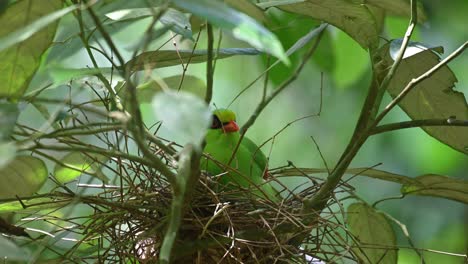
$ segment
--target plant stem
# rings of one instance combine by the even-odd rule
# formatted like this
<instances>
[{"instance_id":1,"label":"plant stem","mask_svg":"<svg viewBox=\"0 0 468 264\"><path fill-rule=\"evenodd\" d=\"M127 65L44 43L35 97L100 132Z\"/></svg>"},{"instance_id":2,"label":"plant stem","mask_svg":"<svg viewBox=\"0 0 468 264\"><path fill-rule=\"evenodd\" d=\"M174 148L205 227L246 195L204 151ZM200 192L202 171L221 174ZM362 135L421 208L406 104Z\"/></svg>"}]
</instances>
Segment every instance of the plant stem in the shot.
<instances>
[{"instance_id":1,"label":"plant stem","mask_svg":"<svg viewBox=\"0 0 468 264\"><path fill-rule=\"evenodd\" d=\"M214 44L213 30L212 26L209 22L207 25L207 32L208 40L207 49L207 60L206 64L207 66L206 71L207 91L205 97L205 102L209 105L212 99L213 93L213 77L214 73L213 64L213 42Z\"/></svg>"},{"instance_id":2,"label":"plant stem","mask_svg":"<svg viewBox=\"0 0 468 264\"><path fill-rule=\"evenodd\" d=\"M429 126L453 126L468 127L468 120L458 120L449 118L447 119L436 119L414 120L387 124L374 127L371 131L371 135L374 135L386 132L410 128Z\"/></svg>"}]
</instances>

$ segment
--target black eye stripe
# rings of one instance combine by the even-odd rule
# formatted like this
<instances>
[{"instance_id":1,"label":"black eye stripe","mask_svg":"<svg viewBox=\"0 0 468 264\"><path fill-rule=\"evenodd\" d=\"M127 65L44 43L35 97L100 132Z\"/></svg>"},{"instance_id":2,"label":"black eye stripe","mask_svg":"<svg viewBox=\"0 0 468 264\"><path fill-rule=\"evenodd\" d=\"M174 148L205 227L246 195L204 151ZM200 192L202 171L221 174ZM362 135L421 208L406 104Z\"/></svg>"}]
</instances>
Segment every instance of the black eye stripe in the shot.
<instances>
[{"instance_id":1,"label":"black eye stripe","mask_svg":"<svg viewBox=\"0 0 468 264\"><path fill-rule=\"evenodd\" d=\"M222 128L222 124L223 125L219 119L216 115L213 115L212 118L212 123L210 128L213 129L217 129Z\"/></svg>"}]
</instances>

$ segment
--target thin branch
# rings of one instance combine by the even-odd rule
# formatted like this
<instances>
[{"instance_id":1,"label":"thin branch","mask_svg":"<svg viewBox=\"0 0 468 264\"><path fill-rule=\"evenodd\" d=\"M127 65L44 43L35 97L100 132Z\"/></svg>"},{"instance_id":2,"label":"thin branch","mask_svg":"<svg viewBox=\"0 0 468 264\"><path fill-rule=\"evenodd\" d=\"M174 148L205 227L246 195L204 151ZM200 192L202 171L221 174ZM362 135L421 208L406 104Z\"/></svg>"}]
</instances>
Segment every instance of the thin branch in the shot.
<instances>
[{"instance_id":1,"label":"thin branch","mask_svg":"<svg viewBox=\"0 0 468 264\"><path fill-rule=\"evenodd\" d=\"M234 149L230 159L228 165L232 162L239 147L248 129L253 125L260 114L271 101L293 82L296 80L299 75L306 64L314 53L318 46L323 35L325 26L323 26L322 30L318 34L315 42L308 51L303 57L301 64L297 67L294 73L278 87L269 95L265 97L262 97L262 101L258 105L254 112L240 130L240 137Z\"/></svg>"},{"instance_id":2,"label":"thin branch","mask_svg":"<svg viewBox=\"0 0 468 264\"><path fill-rule=\"evenodd\" d=\"M176 176L162 161L158 159L159 163L154 163L153 160L149 160L140 156L136 156L123 152L95 147L89 145L85 146L67 146L45 145L38 143L33 146L18 146L18 150L24 150L45 149L59 151L65 151L69 152L72 151L88 153L94 153L99 154L110 157L118 157L134 161L155 169L165 176L170 183L175 182Z\"/></svg>"},{"instance_id":3,"label":"thin branch","mask_svg":"<svg viewBox=\"0 0 468 264\"><path fill-rule=\"evenodd\" d=\"M312 140L318 152L325 167L327 171L327 175L330 175L330 170L325 158L322 153L318 144L313 136L310 136L310 137Z\"/></svg>"},{"instance_id":4,"label":"thin branch","mask_svg":"<svg viewBox=\"0 0 468 264\"><path fill-rule=\"evenodd\" d=\"M125 64L125 60L123 58L123 57L112 40L110 36L107 32L103 27L102 24L97 16L94 12L91 7L87 9L87 10L96 26L97 29L102 35L107 44L113 52L117 58L120 65L122 68Z\"/></svg>"},{"instance_id":5,"label":"thin branch","mask_svg":"<svg viewBox=\"0 0 468 264\"><path fill-rule=\"evenodd\" d=\"M213 28L212 26L209 22L207 25L207 58L206 67L207 65L206 71L207 91L205 97L205 102L209 105L212 99L213 93L213 77L214 73L213 68L213 45L214 41L213 32Z\"/></svg>"},{"instance_id":6,"label":"thin branch","mask_svg":"<svg viewBox=\"0 0 468 264\"><path fill-rule=\"evenodd\" d=\"M177 87L177 91L180 91L181 88L187 71L189 66L190 65L193 58L201 35L202 29L202 27L198 33L191 51L191 54L187 61L188 62L184 65L183 61L178 52L177 48L176 47L177 54L178 54L181 61L182 71L182 73L178 88Z\"/></svg>"},{"instance_id":7,"label":"thin branch","mask_svg":"<svg viewBox=\"0 0 468 264\"><path fill-rule=\"evenodd\" d=\"M296 41L297 42L286 51L286 55L289 56L296 52L296 51L300 49L311 40L315 38L318 34L322 34L322 33L328 25L327 23L322 23L319 27L314 29L308 33L308 34ZM245 92L250 88L267 73L274 67L280 63L282 61L278 60L277 60L272 64L259 75L241 91L234 97L228 105L228 107L233 104L235 100L236 100Z\"/></svg>"},{"instance_id":8,"label":"thin branch","mask_svg":"<svg viewBox=\"0 0 468 264\"><path fill-rule=\"evenodd\" d=\"M453 127L457 126L464 127L468 127L468 120L458 120L450 118L446 119L436 119L414 120L387 124L378 126L371 130L370 134L375 135L381 133L410 128L430 126L449 126Z\"/></svg>"},{"instance_id":9,"label":"thin branch","mask_svg":"<svg viewBox=\"0 0 468 264\"><path fill-rule=\"evenodd\" d=\"M271 101L293 82L297 79L299 75L302 71L304 67L309 61L309 60L316 50L320 42L322 35L323 37L324 30L319 32L319 33L314 43L304 56L301 63L287 80L286 80L269 95L263 100L259 103L256 109L241 129L241 135L243 136L246 132L254 123L260 114Z\"/></svg>"}]
</instances>

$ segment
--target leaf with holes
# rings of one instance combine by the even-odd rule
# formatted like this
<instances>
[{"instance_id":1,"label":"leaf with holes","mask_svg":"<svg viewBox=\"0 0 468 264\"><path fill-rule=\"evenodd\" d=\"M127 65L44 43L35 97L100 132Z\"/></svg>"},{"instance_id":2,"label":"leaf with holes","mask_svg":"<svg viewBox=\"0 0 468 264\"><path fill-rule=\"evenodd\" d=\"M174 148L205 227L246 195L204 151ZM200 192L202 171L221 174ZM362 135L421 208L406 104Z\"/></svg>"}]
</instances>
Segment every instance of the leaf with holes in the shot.
<instances>
[{"instance_id":1,"label":"leaf with holes","mask_svg":"<svg viewBox=\"0 0 468 264\"><path fill-rule=\"evenodd\" d=\"M463 93L454 90L454 85L457 80L454 74L448 66L444 66L429 77L418 84L403 98L399 105L410 117L412 120L431 119L446 119L453 118L461 120L468 120L468 105ZM433 51L441 51L437 48L424 46L424 44L413 42L409 44L408 50L389 85L388 91L392 97L398 96L411 80L418 77L426 72L439 63L440 57ZM468 154L468 127L430 126L432 127L422 127L428 134L451 147L463 153ZM394 63L392 58L401 45L401 40L395 40L391 43L384 46L381 51L383 56L382 67L389 67ZM385 71L382 76L386 74Z\"/></svg>"}]
</instances>

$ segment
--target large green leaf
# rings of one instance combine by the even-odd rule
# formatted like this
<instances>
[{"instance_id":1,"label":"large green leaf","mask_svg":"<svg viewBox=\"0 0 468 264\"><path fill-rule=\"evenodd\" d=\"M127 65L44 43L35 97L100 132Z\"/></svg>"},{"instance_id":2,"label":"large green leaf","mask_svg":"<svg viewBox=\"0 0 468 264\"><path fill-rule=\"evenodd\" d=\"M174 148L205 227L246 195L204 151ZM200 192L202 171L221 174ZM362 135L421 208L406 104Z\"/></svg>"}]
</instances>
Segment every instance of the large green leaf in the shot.
<instances>
[{"instance_id":1,"label":"large green leaf","mask_svg":"<svg viewBox=\"0 0 468 264\"><path fill-rule=\"evenodd\" d=\"M63 164L56 164L54 171L54 176L59 182L64 183L70 182L83 174L86 174L97 178L105 182L109 180L101 170L102 164L107 158L103 156L95 155L87 155L83 153L79 152L71 152L62 158L60 161Z\"/></svg>"},{"instance_id":2,"label":"large green leaf","mask_svg":"<svg viewBox=\"0 0 468 264\"><path fill-rule=\"evenodd\" d=\"M54 37L57 24L52 22L54 22L66 13L71 11L73 7L60 10L62 4L62 0L45 0L41 1L29 0L23 0L15 3L6 10L0 17L0 57L2 60L0 67L0 84L0 97L5 96L22 96L40 63L41 56L50 45Z\"/></svg>"},{"instance_id":3,"label":"large green leaf","mask_svg":"<svg viewBox=\"0 0 468 264\"><path fill-rule=\"evenodd\" d=\"M282 60L285 64L289 64L289 60L285 53L281 44L274 34L253 19L247 15L227 6L226 4L218 0L173 0L172 2L176 5L190 12L195 15L206 19L212 24L224 30L229 32L236 38L246 42L258 49L266 52Z\"/></svg>"},{"instance_id":4,"label":"large green leaf","mask_svg":"<svg viewBox=\"0 0 468 264\"><path fill-rule=\"evenodd\" d=\"M396 236L387 218L382 213L378 212L373 208L363 203L354 203L349 206L347 210L347 223L351 232L355 237L357 242L352 248L353 252L358 256L361 261L360 263L367 263L372 264L376 263L385 264L397 264Z\"/></svg>"},{"instance_id":5,"label":"large green leaf","mask_svg":"<svg viewBox=\"0 0 468 264\"><path fill-rule=\"evenodd\" d=\"M165 93L158 93L154 98L152 104L155 115L161 120L163 125L172 133L181 138L182 140L200 147L210 123L212 114L205 102L193 94L186 92L180 92L170 91Z\"/></svg>"},{"instance_id":6,"label":"large green leaf","mask_svg":"<svg viewBox=\"0 0 468 264\"><path fill-rule=\"evenodd\" d=\"M34 13L30 13L26 12L22 18L29 22L33 19L39 18L33 22L29 24L24 23L19 25L24 26L12 32L2 32L0 42L0 52L16 44L26 40L49 25L68 13L69 13L77 8L77 6L72 6L53 12L49 14L43 11L51 11L55 10L60 6L57 1L50 0L52 9L42 9L37 11L42 11L44 16L41 17ZM12 11L19 7L15 5L13 8L9 9L9 12L14 12ZM7 14L1 18L10 18L13 16L9 16ZM19 1L22 2L29 2L27 1ZM37 9L33 10L36 11Z\"/></svg>"},{"instance_id":7,"label":"large green leaf","mask_svg":"<svg viewBox=\"0 0 468 264\"><path fill-rule=\"evenodd\" d=\"M310 16L316 19L327 22L339 28L348 34L364 48L375 47L378 45L378 38L380 31L380 26L379 22L381 18L376 18L374 13L370 12L367 6L359 3L343 0L306 0L308 1L278 6L283 10L304 15Z\"/></svg>"},{"instance_id":8,"label":"large green leaf","mask_svg":"<svg viewBox=\"0 0 468 264\"><path fill-rule=\"evenodd\" d=\"M398 105L414 120L429 119L444 119L455 118L461 120L468 120L468 106L463 93L453 90L454 84L457 80L451 69L447 66L444 66L436 72L413 88ZM388 87L388 91L392 97L396 97L406 86L411 80L418 77L439 63L440 59L438 55L434 52L435 48L428 49L420 43L410 43L405 55L405 59L403 59ZM428 134L451 147L463 153L468 154L468 127L455 127L443 126L437 127L434 126L430 127L422 127ZM382 48L384 60L382 67L389 67L393 62L392 57L399 48L401 44L401 40L395 40L388 44Z\"/></svg>"},{"instance_id":9,"label":"large green leaf","mask_svg":"<svg viewBox=\"0 0 468 264\"><path fill-rule=\"evenodd\" d=\"M160 68L189 63L199 63L206 62L207 58L207 50L197 50L193 51L183 50L175 51L177 50L161 50L157 51L151 51L140 54L126 63L126 66L131 66L130 71L138 71L148 69ZM229 48L225 49L220 49L216 58L219 59L227 58L236 55L257 55L261 53L258 50L250 48Z\"/></svg>"},{"instance_id":10,"label":"large green leaf","mask_svg":"<svg viewBox=\"0 0 468 264\"><path fill-rule=\"evenodd\" d=\"M16 196L22 197L31 195L40 189L47 179L47 168L42 160L31 156L17 156L15 159L8 163L8 165L0 169L0 198L13 198Z\"/></svg>"},{"instance_id":11,"label":"large green leaf","mask_svg":"<svg viewBox=\"0 0 468 264\"><path fill-rule=\"evenodd\" d=\"M426 175L423 175L415 178L413 183L409 183L402 186L401 191L402 194L420 195L431 196L439 197L449 199L461 202L468 204L468 181L465 180L452 178L445 176L430 174Z\"/></svg>"}]
</instances>

